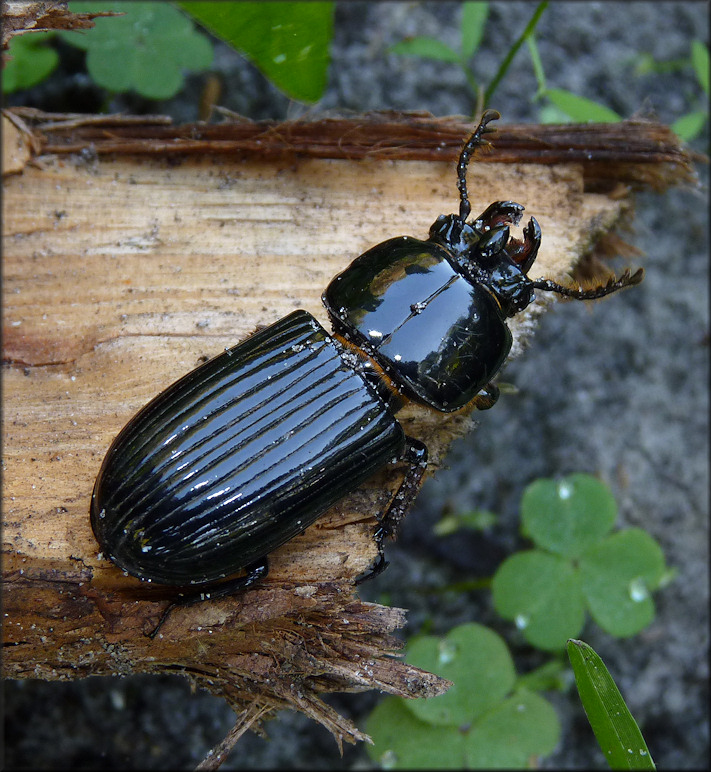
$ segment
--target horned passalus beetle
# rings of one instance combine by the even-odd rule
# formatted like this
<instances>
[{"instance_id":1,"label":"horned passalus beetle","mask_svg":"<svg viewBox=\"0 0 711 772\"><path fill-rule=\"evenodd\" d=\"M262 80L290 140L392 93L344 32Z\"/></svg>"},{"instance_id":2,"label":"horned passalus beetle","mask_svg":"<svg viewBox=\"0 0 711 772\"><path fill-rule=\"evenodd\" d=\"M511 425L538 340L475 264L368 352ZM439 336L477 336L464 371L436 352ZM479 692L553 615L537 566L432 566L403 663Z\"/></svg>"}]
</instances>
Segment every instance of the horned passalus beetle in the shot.
<instances>
[{"instance_id":1,"label":"horned passalus beetle","mask_svg":"<svg viewBox=\"0 0 711 772\"><path fill-rule=\"evenodd\" d=\"M471 210L465 176L470 157L493 129L487 124L501 116L489 109L462 150L457 167L460 213L437 217L425 241L407 236L395 237L368 250L332 280L322 297L334 329L331 335L305 310L296 311L190 372L152 400L119 433L105 457L92 496L91 523L102 552L125 571L143 580L182 587L177 603L219 596L249 587L268 575L267 555L305 529L336 502L393 459L408 461L408 472L374 532L380 555L371 575L384 568L383 541L392 534L416 494L427 463L425 444L406 436L394 414L410 399L446 414L468 405L487 410L495 403L499 392L492 382L510 350L512 337L505 321L530 305L538 289L578 299L598 298L641 281L641 270L589 290L565 287L551 280L527 278L541 244L541 229L531 217L520 240L510 236L509 228L520 221L524 207L511 201L494 202L475 220L467 222ZM152 635L162 625L171 603Z\"/></svg>"}]
</instances>

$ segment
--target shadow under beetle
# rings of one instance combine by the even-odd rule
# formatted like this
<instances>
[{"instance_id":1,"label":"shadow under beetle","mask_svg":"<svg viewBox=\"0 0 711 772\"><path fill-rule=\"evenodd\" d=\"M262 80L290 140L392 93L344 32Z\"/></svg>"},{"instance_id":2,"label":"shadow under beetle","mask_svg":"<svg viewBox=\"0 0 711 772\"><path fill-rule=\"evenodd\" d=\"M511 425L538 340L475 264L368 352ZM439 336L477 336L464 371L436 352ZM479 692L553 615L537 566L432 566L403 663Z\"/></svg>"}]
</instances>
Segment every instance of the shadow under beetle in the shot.
<instances>
[{"instance_id":1,"label":"shadow under beetle","mask_svg":"<svg viewBox=\"0 0 711 772\"><path fill-rule=\"evenodd\" d=\"M91 524L103 552L121 568L140 579L183 588L178 600L169 605L151 636L156 634L173 605L224 595L251 586L268 575L267 555L305 529L331 506L391 460L406 460L409 466L400 487L374 531L380 557L366 579L384 569L383 547L418 491L427 461L426 445L405 435L394 414L410 399L447 414L469 404L484 410L495 404L499 390L491 383L509 352L513 340L505 320L529 306L537 288L581 300L598 298L642 281L642 270L588 290L568 288L549 280L527 278L541 244L541 229L531 217L520 240L510 236L509 227L520 221L524 207L511 201L497 201L471 222L466 180L468 161L499 114L489 109L461 152L457 168L460 214L439 215L425 241L402 235L371 248L331 281L322 298L334 328L331 335L308 312L298 310L188 373L145 406L116 437L103 462L92 495Z\"/></svg>"}]
</instances>

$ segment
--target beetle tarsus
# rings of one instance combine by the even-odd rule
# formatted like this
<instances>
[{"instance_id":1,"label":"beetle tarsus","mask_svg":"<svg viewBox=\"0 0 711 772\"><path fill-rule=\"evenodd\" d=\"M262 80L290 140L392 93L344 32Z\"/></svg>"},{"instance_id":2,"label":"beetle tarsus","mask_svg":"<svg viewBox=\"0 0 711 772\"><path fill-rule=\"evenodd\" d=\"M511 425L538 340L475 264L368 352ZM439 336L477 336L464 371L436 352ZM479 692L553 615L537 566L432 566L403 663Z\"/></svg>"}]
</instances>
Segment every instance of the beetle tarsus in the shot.
<instances>
[{"instance_id":1,"label":"beetle tarsus","mask_svg":"<svg viewBox=\"0 0 711 772\"><path fill-rule=\"evenodd\" d=\"M355 580L355 584L358 585L370 580L382 573L390 563L384 558L384 555L381 550L375 562L368 572L359 577Z\"/></svg>"},{"instance_id":2,"label":"beetle tarsus","mask_svg":"<svg viewBox=\"0 0 711 772\"><path fill-rule=\"evenodd\" d=\"M180 599L173 601L171 601L163 611L158 623L156 624L151 632L147 633L144 631L145 636L152 640L154 639L162 627L175 607L182 605L190 605L187 603L183 603Z\"/></svg>"}]
</instances>

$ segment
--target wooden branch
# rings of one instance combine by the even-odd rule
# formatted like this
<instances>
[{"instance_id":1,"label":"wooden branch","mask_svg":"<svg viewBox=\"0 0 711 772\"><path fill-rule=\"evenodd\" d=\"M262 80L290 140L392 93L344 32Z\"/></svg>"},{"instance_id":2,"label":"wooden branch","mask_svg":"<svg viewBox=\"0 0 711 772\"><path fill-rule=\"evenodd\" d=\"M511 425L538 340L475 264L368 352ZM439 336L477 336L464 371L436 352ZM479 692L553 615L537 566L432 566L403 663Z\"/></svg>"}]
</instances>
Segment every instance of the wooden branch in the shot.
<instances>
[{"instance_id":1,"label":"wooden branch","mask_svg":"<svg viewBox=\"0 0 711 772\"><path fill-rule=\"evenodd\" d=\"M331 277L372 244L403 233L423 238L436 215L457 210L453 152L469 130L462 123L431 119L424 140L420 118L401 117L397 130L366 118L300 127L294 124L263 126L235 152L225 153L225 136L238 128L200 127L201 138L184 139L192 130L103 117L50 117L17 109L4 117L17 130L2 137L23 147L24 154L4 181L3 381L3 590L5 675L17 678L69 679L91 675L181 671L227 699L249 724L276 708L293 707L325 724L340 741L365 739L358 729L318 700L321 692L372 689L409 697L441 694L449 683L393 658L401 646L392 633L404 624L405 611L359 601L352 582L376 557L371 530L400 479L398 470L385 470L271 557L271 574L259 587L239 595L174 611L156 641L147 639L170 594L125 575L99 554L87 517L92 486L108 444L129 418L156 393L206 358L299 307L328 322L319 297ZM519 151L529 163L517 163L510 128L508 150L497 149L469 169L470 196L475 213L494 200L514 198L539 219L545 236L535 275L562 277L631 210L617 187L613 196L586 191L586 163L533 163L533 147ZM470 428L468 415L434 416L412 407L400 414L407 433L427 441L436 467L450 442ZM630 156L619 166L606 162L609 175L619 167L624 181L646 179L640 168L670 166L654 177L659 185L688 178L689 159L677 147L675 160ZM545 300L512 323L518 354ZM639 127L625 123L626 146L632 145ZM446 160L410 161L415 144L425 158ZM527 127L531 136L542 137L543 127ZM559 139L557 159L567 157ZM294 139L302 129L311 141Z\"/></svg>"},{"instance_id":2,"label":"wooden branch","mask_svg":"<svg viewBox=\"0 0 711 772\"><path fill-rule=\"evenodd\" d=\"M305 155L310 158L387 159L456 162L463 138L471 134L476 125L460 118L436 118L426 113L373 112L353 118L329 118L313 121L274 122L240 119L215 125L207 124L167 125L164 116L146 116L142 122L134 116L86 116L49 114L30 108L14 108L14 113L32 123L45 152L54 154L77 153L89 148L98 155L115 154L181 155L208 152L262 157ZM497 134L496 144L486 156L487 163L565 165L580 164L586 189L607 192L619 183L662 190L672 184L695 179L690 156L669 127L650 121L633 119L613 124L502 125Z\"/></svg>"}]
</instances>

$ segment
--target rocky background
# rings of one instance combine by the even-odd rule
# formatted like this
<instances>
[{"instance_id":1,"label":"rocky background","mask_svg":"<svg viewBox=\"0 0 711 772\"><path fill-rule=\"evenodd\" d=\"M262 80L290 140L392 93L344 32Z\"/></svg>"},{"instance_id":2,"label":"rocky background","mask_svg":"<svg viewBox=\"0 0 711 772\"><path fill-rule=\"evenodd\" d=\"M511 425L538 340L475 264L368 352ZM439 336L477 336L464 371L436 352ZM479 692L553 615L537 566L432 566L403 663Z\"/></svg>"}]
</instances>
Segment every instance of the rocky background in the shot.
<instances>
[{"instance_id":1,"label":"rocky background","mask_svg":"<svg viewBox=\"0 0 711 772\"><path fill-rule=\"evenodd\" d=\"M644 266L648 275L641 287L595 304L565 304L546 316L527 353L508 367L502 378L519 389L479 418L479 429L452 449L447 468L427 483L396 544L389 547L390 569L362 589L360 595L410 609L407 636L420 632L425 624L437 635L466 620L487 623L516 643L515 633L492 612L488 592L436 594L438 586L490 574L508 552L525 545L518 535L518 507L523 488L535 478L583 471L598 475L612 487L620 508L619 527L643 526L659 541L678 578L656 596L657 616L652 626L633 639L615 640L590 623L581 636L602 655L636 716L659 768L705 768L708 755L708 168L700 163L700 187L636 196L636 218L620 236L645 254L617 262ZM5 768L45 769L192 768L232 725L234 716L226 704L206 693L191 694L189 683L179 677L134 677L66 683L8 682L5 686ZM551 2L538 27L537 40L549 84L606 104L623 116L650 115L667 124L694 107L701 94L689 70L637 76L633 66L644 51L659 62L687 57L691 39L709 40L707 2ZM392 109L429 111L435 115L472 114L473 100L463 76L454 66L391 55L387 47L407 36L429 34L457 47L461 6L457 2L350 2L337 4L329 86L323 100L306 113ZM364 747L347 747L342 759L330 734L301 716L285 712L266 725L268 739L245 735L223 769L372 769ZM273 89L250 64L218 43L214 67L224 78L223 105L250 118L296 118L306 112ZM104 99L84 73L81 51L63 46L67 62L44 84L6 101L55 111L96 112ZM573 692L550 694L563 725L564 739L544 768L607 768ZM530 2L493 2L485 40L475 59L475 70L486 83L535 10ZM530 57L524 45L491 104L510 122L539 121ZM108 104L109 111L166 113L179 122L195 121L204 77L195 75L179 98L160 104L123 96ZM491 532L438 539L431 530L445 507L491 509L501 516ZM374 694L329 697L332 705L361 724L381 696ZM528 647L517 646L517 665L524 670L544 661ZM692 147L708 153L708 128ZM393 225L392 235L410 232L405 219Z\"/></svg>"}]
</instances>

